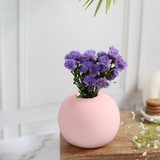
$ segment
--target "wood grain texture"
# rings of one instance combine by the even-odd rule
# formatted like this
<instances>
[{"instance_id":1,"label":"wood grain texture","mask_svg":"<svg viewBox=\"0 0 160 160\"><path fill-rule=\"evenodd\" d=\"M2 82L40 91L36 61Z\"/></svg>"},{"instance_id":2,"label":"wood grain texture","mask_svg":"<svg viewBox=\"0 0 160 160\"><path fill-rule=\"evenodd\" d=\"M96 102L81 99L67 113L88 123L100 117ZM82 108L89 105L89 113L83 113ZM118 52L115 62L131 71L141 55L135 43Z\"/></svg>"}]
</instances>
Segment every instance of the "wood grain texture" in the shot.
<instances>
[{"instance_id":1,"label":"wood grain texture","mask_svg":"<svg viewBox=\"0 0 160 160\"><path fill-rule=\"evenodd\" d=\"M147 157L138 157L147 149L138 149L131 143L130 139L138 132L135 128L136 127L131 127L131 135L130 135L124 132L127 130L127 125L124 127L120 127L118 132L116 136L113 141L106 145L100 148L92 149L85 149L76 147L70 144L64 139L62 135L60 137L60 154L61 160L129 160L144 159ZM135 111L136 116L136 120L132 120L132 115L130 111L122 111L120 112L121 116L121 121L128 122L126 123L131 123L131 126L136 125L138 125L140 121L139 119L142 117L140 112L139 111ZM156 151L153 147L148 149L148 154L152 154L156 153ZM154 160L159 160L160 158L160 153L159 153L155 156ZM144 124L149 123L146 121L144 121ZM134 150L138 150L135 153ZM147 159L150 160L151 158Z\"/></svg>"}]
</instances>

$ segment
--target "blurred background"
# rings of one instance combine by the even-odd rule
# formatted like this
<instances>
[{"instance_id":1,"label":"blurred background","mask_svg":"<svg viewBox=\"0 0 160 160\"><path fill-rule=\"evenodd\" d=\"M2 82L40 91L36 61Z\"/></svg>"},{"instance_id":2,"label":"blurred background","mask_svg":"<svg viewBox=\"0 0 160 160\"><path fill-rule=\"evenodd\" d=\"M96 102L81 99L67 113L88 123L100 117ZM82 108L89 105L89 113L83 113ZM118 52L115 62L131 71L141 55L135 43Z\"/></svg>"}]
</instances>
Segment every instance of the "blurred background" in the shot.
<instances>
[{"instance_id":1,"label":"blurred background","mask_svg":"<svg viewBox=\"0 0 160 160\"><path fill-rule=\"evenodd\" d=\"M115 5L112 4L107 14L105 14L105 2L103 2L96 17L93 17L97 4L96 0L85 12L82 6L87 0L81 0L81 2L75 0L0 0L0 139L22 136L30 134L49 131L53 131L58 128L57 121L58 111L62 102L70 95L78 91L73 82L73 78L69 70L64 67L64 56L72 50L77 50L82 53L88 49L92 49L98 51L108 51L109 46L113 45L118 49L124 60L128 62L128 68L120 74L116 80L117 84L111 84L110 88L101 90L113 98L116 102L120 110L138 110L143 105L142 96L142 92L144 85L149 77L154 73L160 69L160 12L159 8L160 4L160 0L118 0Z\"/></svg>"}]
</instances>

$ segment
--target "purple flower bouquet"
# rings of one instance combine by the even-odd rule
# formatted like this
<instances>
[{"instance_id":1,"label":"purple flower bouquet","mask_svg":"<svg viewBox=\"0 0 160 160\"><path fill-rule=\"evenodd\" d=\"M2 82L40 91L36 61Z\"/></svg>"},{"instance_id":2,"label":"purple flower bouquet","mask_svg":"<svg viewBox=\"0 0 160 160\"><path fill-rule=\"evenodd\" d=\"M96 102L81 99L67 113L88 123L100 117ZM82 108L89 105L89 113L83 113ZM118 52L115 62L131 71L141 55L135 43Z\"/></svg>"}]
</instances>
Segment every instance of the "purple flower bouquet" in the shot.
<instances>
[{"instance_id":1,"label":"purple flower bouquet","mask_svg":"<svg viewBox=\"0 0 160 160\"><path fill-rule=\"evenodd\" d=\"M65 67L69 69L73 75L74 77L74 81L73 83L77 85L80 95L76 97L79 98L91 98L96 97L98 93L101 88L108 88L110 84L110 82L116 78L122 70L123 70L128 66L127 63L122 58L119 54L119 51L113 46L112 45L109 49L108 53L101 51L96 54L96 51L92 50L88 50L83 53L85 54L82 54L78 51L72 51L65 56L65 64L64 62Z\"/></svg>"}]
</instances>

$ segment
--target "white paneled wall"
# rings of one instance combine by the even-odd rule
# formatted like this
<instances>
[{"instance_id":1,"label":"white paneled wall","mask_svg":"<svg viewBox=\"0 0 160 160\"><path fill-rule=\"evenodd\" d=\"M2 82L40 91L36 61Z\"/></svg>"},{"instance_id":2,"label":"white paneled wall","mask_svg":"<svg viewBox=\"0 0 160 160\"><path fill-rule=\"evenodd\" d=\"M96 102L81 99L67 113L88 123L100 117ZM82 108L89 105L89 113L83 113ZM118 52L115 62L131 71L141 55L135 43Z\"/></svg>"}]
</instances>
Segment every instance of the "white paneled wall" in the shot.
<instances>
[{"instance_id":1,"label":"white paneled wall","mask_svg":"<svg viewBox=\"0 0 160 160\"><path fill-rule=\"evenodd\" d=\"M159 6L160 5L160 1L156 0L151 1L147 0L147 1L144 0L143 5L143 15L142 24L141 43L141 47L140 54L141 52L140 60L139 71L138 88L141 90L144 84L149 77L158 70L160 70L160 27L160 20L159 22L160 16L160 11L157 6Z\"/></svg>"},{"instance_id":2,"label":"white paneled wall","mask_svg":"<svg viewBox=\"0 0 160 160\"><path fill-rule=\"evenodd\" d=\"M85 1L80 2L71 0L4 0L0 0L0 88L0 138L8 138L41 132L52 131L57 128L57 117L59 108L64 99L73 93L77 92L77 88L73 84L72 76L68 70L64 68L64 55L73 50L78 50L83 53L85 50L92 49L99 51L108 51L109 46L114 45L120 52L123 58L127 61L129 65L126 71L122 72L118 78L116 84L111 84L110 88L101 90L112 97L118 105L120 110L129 110L138 109L142 104L142 88L147 79L156 71L160 69L160 65L159 61L160 57L159 51L160 47L160 21L157 20L160 13L158 7L160 3L158 0L148 1L150 0L122 0L116 1L116 5L112 5L106 16L105 11L105 4L103 3L96 17L92 17L97 4L96 2L84 12L82 6Z\"/></svg>"}]
</instances>

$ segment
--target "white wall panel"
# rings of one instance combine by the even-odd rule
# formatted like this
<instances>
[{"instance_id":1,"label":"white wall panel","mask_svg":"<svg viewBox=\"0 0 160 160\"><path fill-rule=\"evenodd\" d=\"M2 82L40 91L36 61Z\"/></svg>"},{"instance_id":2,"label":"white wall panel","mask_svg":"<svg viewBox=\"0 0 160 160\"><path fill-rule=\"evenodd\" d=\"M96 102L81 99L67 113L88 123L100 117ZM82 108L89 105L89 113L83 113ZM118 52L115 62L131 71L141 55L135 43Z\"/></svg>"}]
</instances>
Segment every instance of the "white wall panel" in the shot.
<instances>
[{"instance_id":1,"label":"white wall panel","mask_svg":"<svg viewBox=\"0 0 160 160\"><path fill-rule=\"evenodd\" d=\"M155 7L160 5L160 1L156 0L151 1L147 0L144 0L143 3L143 14L142 29L141 48L140 66L139 75L138 87L140 90L143 89L144 85L151 75L153 75L156 71L160 70L160 61L159 63L160 55L160 44L159 46L160 38L160 20L159 22L160 16L160 11L158 7Z\"/></svg>"},{"instance_id":2,"label":"white wall panel","mask_svg":"<svg viewBox=\"0 0 160 160\"><path fill-rule=\"evenodd\" d=\"M127 43L127 56L126 61L128 62L128 66L126 70L125 89L125 93L121 95L115 97L115 99L118 105L121 110L130 110L139 109L142 104L142 100L141 91L137 90L138 75L140 62L139 57L140 53L141 37L141 22L143 17L142 16L142 9L143 5L142 1L139 1L137 6L137 1L129 1L128 24Z\"/></svg>"},{"instance_id":3,"label":"white wall panel","mask_svg":"<svg viewBox=\"0 0 160 160\"><path fill-rule=\"evenodd\" d=\"M127 41L128 28L127 30L128 20L128 1L124 1L118 2L110 11L107 16L101 12L94 18L90 15L94 10L89 10L89 14L85 13L82 8L77 6L77 2L67 1L63 1L41 0L21 0L19 5L20 41L20 97L21 107L30 107L61 102L69 95L77 91L76 86L73 85L73 78L67 69L64 68L64 57L70 50L78 50L82 52L88 49L94 49L98 51L103 50L108 51L109 46L114 45L119 49L120 53L125 59L126 55ZM112 95L117 94L124 94L125 74L123 73L117 80L117 84L110 87L106 92ZM109 22L114 19L113 23ZM78 7L76 11L74 7Z\"/></svg>"},{"instance_id":4,"label":"white wall panel","mask_svg":"<svg viewBox=\"0 0 160 160\"><path fill-rule=\"evenodd\" d=\"M1 59L1 37L0 40L0 113L2 109L2 91L1 78L2 77L1 74L1 62L2 64ZM1 22L2 24L1 19L2 21L1 12L2 14L1 5L1 0L0 3L0 36L1 34Z\"/></svg>"},{"instance_id":5,"label":"white wall panel","mask_svg":"<svg viewBox=\"0 0 160 160\"><path fill-rule=\"evenodd\" d=\"M0 111L1 113L2 109L2 56L1 58L2 50L2 45L1 47L2 43L2 40L0 36ZM2 34L2 29L1 31L2 23L2 8L1 7L2 5L0 0L0 35Z\"/></svg>"},{"instance_id":6,"label":"white wall panel","mask_svg":"<svg viewBox=\"0 0 160 160\"><path fill-rule=\"evenodd\" d=\"M8 0L1 0L1 32L0 36L1 44L1 84L1 90L3 106L3 110L7 111L8 110L14 110L18 108L18 98L17 100L18 90L18 63L17 61L18 59L18 16L17 18L18 12L18 8L17 1L13 0L14 1Z\"/></svg>"},{"instance_id":7,"label":"white wall panel","mask_svg":"<svg viewBox=\"0 0 160 160\"><path fill-rule=\"evenodd\" d=\"M0 51L0 113L2 110L2 90L1 77L1 50ZM1 45L0 48L1 49Z\"/></svg>"}]
</instances>

